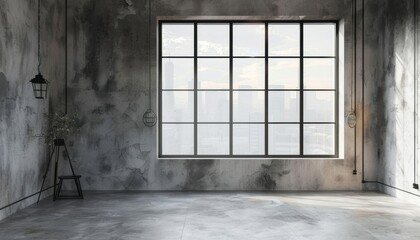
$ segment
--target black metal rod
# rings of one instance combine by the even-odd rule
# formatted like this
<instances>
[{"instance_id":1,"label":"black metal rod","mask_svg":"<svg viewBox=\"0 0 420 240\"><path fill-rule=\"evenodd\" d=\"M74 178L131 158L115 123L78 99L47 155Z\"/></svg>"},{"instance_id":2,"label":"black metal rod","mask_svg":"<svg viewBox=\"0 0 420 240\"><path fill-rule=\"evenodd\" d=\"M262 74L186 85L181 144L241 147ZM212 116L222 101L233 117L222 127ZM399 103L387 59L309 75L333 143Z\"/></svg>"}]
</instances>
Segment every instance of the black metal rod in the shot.
<instances>
[{"instance_id":1,"label":"black metal rod","mask_svg":"<svg viewBox=\"0 0 420 240\"><path fill-rule=\"evenodd\" d=\"M67 158L71 169L72 175L75 176L75 173L72 165L71 160L69 156L69 154L65 143L64 146Z\"/></svg>"},{"instance_id":2,"label":"black metal rod","mask_svg":"<svg viewBox=\"0 0 420 240\"><path fill-rule=\"evenodd\" d=\"M394 186L378 181L364 181L364 183L375 183L379 184L395 189L406 193L409 194L419 197L420 197L420 195L418 194L413 193L408 191Z\"/></svg>"},{"instance_id":3,"label":"black metal rod","mask_svg":"<svg viewBox=\"0 0 420 240\"><path fill-rule=\"evenodd\" d=\"M0 211L7 208L11 206L27 199L41 193L41 191L39 191L37 192L32 194L28 196L16 201L5 206L0 208ZM46 191L54 187L55 186L50 186L50 187L43 189L42 192L45 191Z\"/></svg>"},{"instance_id":4,"label":"black metal rod","mask_svg":"<svg viewBox=\"0 0 420 240\"><path fill-rule=\"evenodd\" d=\"M60 147L59 145L55 147L57 148L55 159L55 164L54 181L54 190L53 199L55 202L56 198L56 194L57 178L58 167L58 163L60 152Z\"/></svg>"},{"instance_id":5,"label":"black metal rod","mask_svg":"<svg viewBox=\"0 0 420 240\"><path fill-rule=\"evenodd\" d=\"M413 23L414 35L414 66L414 118L414 166L413 170L414 174L413 179L413 187L416 187L417 181L417 1L419 0L414 0L413 17L414 25Z\"/></svg>"},{"instance_id":6,"label":"black metal rod","mask_svg":"<svg viewBox=\"0 0 420 240\"><path fill-rule=\"evenodd\" d=\"M46 177L48 173L50 166L51 161L55 151L55 148L53 148L53 150L50 156L49 156L47 165L45 173L43 176L43 180L42 182L41 189L40 189L37 201L38 204L41 196L42 190L43 192L43 187L45 183Z\"/></svg>"}]
</instances>

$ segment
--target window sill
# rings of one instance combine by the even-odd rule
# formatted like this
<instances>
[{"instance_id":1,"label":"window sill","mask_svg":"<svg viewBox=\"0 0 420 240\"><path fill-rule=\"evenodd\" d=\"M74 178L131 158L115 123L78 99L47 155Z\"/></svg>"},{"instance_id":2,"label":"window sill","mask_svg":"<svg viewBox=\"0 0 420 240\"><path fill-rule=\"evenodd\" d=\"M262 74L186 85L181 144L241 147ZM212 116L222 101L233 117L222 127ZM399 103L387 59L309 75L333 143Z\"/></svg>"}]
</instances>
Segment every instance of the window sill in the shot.
<instances>
[{"instance_id":1,"label":"window sill","mask_svg":"<svg viewBox=\"0 0 420 240\"><path fill-rule=\"evenodd\" d=\"M219 160L223 161L228 160L249 160L247 161L253 160L257 160L261 161L266 160L277 160L282 161L289 160L293 161L318 160L326 161L331 160L344 161L344 158L341 157L337 158L313 158L315 157L307 158L243 158L239 157L235 158L220 158L216 157L210 158L200 158L176 157L159 157L156 159L161 160L210 160Z\"/></svg>"}]
</instances>

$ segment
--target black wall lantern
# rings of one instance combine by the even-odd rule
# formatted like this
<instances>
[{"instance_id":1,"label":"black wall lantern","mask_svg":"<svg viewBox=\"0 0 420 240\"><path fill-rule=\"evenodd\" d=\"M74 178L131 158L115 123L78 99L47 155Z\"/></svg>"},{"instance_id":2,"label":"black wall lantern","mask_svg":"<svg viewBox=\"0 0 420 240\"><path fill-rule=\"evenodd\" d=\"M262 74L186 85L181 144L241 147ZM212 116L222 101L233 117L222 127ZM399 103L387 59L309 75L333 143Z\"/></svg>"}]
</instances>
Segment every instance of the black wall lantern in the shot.
<instances>
[{"instance_id":1,"label":"black wall lantern","mask_svg":"<svg viewBox=\"0 0 420 240\"><path fill-rule=\"evenodd\" d=\"M43 99L47 98L48 82L46 79L44 79L40 71L41 62L40 49L40 1L42 0L38 0L38 74L30 81L32 84L35 99Z\"/></svg>"},{"instance_id":2,"label":"black wall lantern","mask_svg":"<svg viewBox=\"0 0 420 240\"><path fill-rule=\"evenodd\" d=\"M48 81L42 77L41 73L39 73L30 81L32 84L34 95L35 98L38 99L43 99L47 97L48 83Z\"/></svg>"}]
</instances>

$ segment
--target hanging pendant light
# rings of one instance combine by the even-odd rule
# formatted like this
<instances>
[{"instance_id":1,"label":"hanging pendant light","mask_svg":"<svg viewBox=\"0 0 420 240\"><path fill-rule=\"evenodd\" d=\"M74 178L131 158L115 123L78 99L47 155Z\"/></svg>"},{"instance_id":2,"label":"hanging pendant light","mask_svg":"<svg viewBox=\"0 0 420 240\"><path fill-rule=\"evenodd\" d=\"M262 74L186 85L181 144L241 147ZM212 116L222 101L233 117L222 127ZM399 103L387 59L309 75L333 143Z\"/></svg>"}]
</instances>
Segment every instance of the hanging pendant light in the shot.
<instances>
[{"instance_id":1,"label":"hanging pendant light","mask_svg":"<svg viewBox=\"0 0 420 240\"><path fill-rule=\"evenodd\" d=\"M32 84L34 95L35 98L38 99L43 99L47 97L48 83L48 81L47 80L43 78L43 76L39 73L30 81Z\"/></svg>"},{"instance_id":2,"label":"hanging pendant light","mask_svg":"<svg viewBox=\"0 0 420 240\"><path fill-rule=\"evenodd\" d=\"M353 112L349 113L347 117L347 123L350 128L354 128L355 127L357 122L356 114L353 110Z\"/></svg>"},{"instance_id":3,"label":"hanging pendant light","mask_svg":"<svg viewBox=\"0 0 420 240\"><path fill-rule=\"evenodd\" d=\"M38 0L38 74L30 81L32 85L34 96L37 99L43 99L47 98L48 86L48 82L42 75L40 71L41 62L40 49L40 1L42 0Z\"/></svg>"},{"instance_id":4,"label":"hanging pendant light","mask_svg":"<svg viewBox=\"0 0 420 240\"><path fill-rule=\"evenodd\" d=\"M148 127L152 127L156 124L157 120L157 117L154 111L152 110L151 105L151 94L152 96L151 87L151 55L150 48L151 28L151 0L148 1L149 9L149 26L148 45L148 60L149 66L148 66L149 86L149 107L146 111L143 116L143 121L144 125Z\"/></svg>"}]
</instances>

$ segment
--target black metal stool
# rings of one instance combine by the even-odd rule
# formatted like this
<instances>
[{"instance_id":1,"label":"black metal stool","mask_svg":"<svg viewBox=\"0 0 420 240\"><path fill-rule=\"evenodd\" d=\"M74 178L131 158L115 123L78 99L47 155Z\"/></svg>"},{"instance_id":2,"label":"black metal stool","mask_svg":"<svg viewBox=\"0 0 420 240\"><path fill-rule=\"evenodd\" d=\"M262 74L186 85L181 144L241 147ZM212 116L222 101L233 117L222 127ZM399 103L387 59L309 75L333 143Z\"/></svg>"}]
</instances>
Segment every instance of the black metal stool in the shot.
<instances>
[{"instance_id":1,"label":"black metal stool","mask_svg":"<svg viewBox=\"0 0 420 240\"><path fill-rule=\"evenodd\" d=\"M58 176L59 180L57 192L55 199L83 199L83 195L81 185L79 179L82 177L79 175L70 175L68 176ZM60 196L63 182L63 180L74 180L78 194L79 195L70 195Z\"/></svg>"},{"instance_id":2,"label":"black metal stool","mask_svg":"<svg viewBox=\"0 0 420 240\"><path fill-rule=\"evenodd\" d=\"M60 199L83 199L83 195L81 186L80 181L81 176L75 174L68 152L64 139L55 139L51 154L48 161L47 166L45 173L43 177L43 181L41 186L41 190L39 191L37 203L39 203L40 198L43 191L44 184L48 173L50 164L54 156L55 158L54 186L54 187L53 200ZM58 164L60 156L60 147L63 146L65 151L65 155L69 163L72 175L68 176L59 176L59 182L57 185L57 180ZM64 196L60 196L63 180L68 179L74 179L78 193L78 195Z\"/></svg>"}]
</instances>

